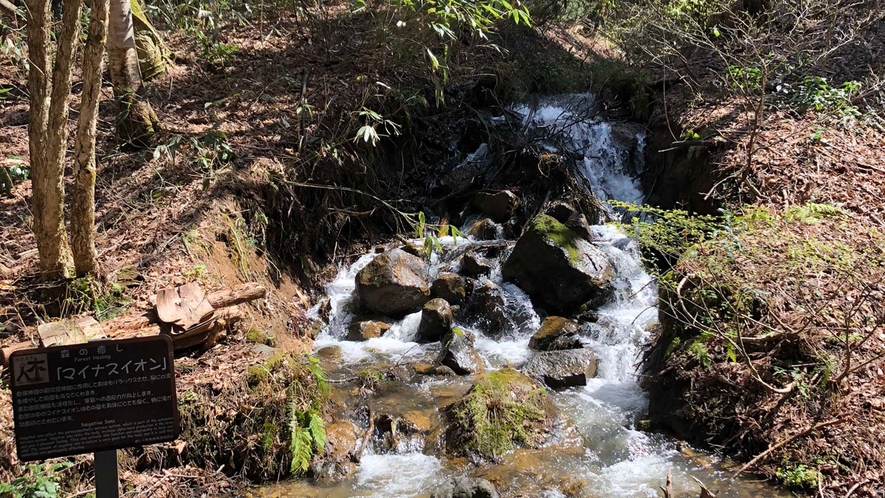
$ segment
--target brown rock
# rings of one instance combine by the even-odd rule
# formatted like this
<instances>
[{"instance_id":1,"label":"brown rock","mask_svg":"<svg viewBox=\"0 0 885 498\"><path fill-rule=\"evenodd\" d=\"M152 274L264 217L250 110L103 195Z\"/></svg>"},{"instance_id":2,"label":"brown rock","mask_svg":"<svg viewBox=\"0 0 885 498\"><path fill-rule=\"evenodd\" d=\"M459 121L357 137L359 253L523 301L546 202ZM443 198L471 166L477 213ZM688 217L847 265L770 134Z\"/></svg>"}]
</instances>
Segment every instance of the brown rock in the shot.
<instances>
[{"instance_id":1,"label":"brown rock","mask_svg":"<svg viewBox=\"0 0 885 498\"><path fill-rule=\"evenodd\" d=\"M466 292L465 279L454 273L440 273L437 278L433 283L431 287L431 297L436 298L441 298L453 305L459 305L465 300Z\"/></svg>"},{"instance_id":2,"label":"brown rock","mask_svg":"<svg viewBox=\"0 0 885 498\"><path fill-rule=\"evenodd\" d=\"M377 313L394 316L401 315L418 308L430 298L430 291L426 277L427 268L424 260L397 248L379 255L356 275L356 288L360 303L365 309Z\"/></svg>"},{"instance_id":3,"label":"brown rock","mask_svg":"<svg viewBox=\"0 0 885 498\"><path fill-rule=\"evenodd\" d=\"M380 337L392 327L392 324L378 320L367 319L359 320L352 321L348 328L348 340L353 341L364 341L373 338Z\"/></svg>"},{"instance_id":4,"label":"brown rock","mask_svg":"<svg viewBox=\"0 0 885 498\"><path fill-rule=\"evenodd\" d=\"M516 195L508 190L487 193L483 192L478 193L474 198L474 205L482 211L488 217L497 222L502 222L506 221L513 216L518 206L518 199Z\"/></svg>"},{"instance_id":5,"label":"brown rock","mask_svg":"<svg viewBox=\"0 0 885 498\"><path fill-rule=\"evenodd\" d=\"M540 328L530 339L529 348L542 351L573 349L582 348L583 346L578 336L580 327L578 323L569 319L557 316L550 316L543 321Z\"/></svg>"},{"instance_id":6,"label":"brown rock","mask_svg":"<svg viewBox=\"0 0 885 498\"><path fill-rule=\"evenodd\" d=\"M419 342L435 342L441 340L451 329L453 321L453 314L450 306L448 302L441 298L435 298L424 304L418 330L418 336Z\"/></svg>"}]
</instances>

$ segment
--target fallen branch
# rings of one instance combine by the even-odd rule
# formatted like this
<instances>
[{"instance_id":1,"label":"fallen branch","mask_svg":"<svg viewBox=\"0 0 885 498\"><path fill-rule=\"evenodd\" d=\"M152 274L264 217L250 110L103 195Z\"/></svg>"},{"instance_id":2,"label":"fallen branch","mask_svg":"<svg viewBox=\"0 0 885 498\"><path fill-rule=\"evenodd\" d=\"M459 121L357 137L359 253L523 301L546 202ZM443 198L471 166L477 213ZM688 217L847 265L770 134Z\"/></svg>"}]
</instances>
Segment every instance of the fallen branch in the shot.
<instances>
[{"instance_id":1,"label":"fallen branch","mask_svg":"<svg viewBox=\"0 0 885 498\"><path fill-rule=\"evenodd\" d=\"M769 448L755 457L736 472L732 477L736 477L748 469L773 452L812 432L830 426L838 425L847 421L849 417L844 416L842 417L813 425L806 428L794 435L785 439Z\"/></svg>"}]
</instances>

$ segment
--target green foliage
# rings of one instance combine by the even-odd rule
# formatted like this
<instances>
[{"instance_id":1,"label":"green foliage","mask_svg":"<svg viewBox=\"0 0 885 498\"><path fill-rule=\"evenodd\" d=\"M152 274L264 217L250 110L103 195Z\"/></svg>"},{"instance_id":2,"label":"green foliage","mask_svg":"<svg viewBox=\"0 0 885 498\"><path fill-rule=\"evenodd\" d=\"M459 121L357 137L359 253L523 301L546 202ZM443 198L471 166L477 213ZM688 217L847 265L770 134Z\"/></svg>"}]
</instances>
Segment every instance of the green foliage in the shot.
<instances>
[{"instance_id":1,"label":"green foliage","mask_svg":"<svg viewBox=\"0 0 885 498\"><path fill-rule=\"evenodd\" d=\"M295 474L304 474L309 468L310 462L315 454L320 454L324 451L326 440L326 435L324 423L320 414L316 410L300 411L294 402L289 405L289 420L290 442L289 448L291 453L290 471Z\"/></svg>"},{"instance_id":2,"label":"green foliage","mask_svg":"<svg viewBox=\"0 0 885 498\"><path fill-rule=\"evenodd\" d=\"M852 98L857 95L861 87L860 83L856 81L848 81L837 87L832 87L825 78L816 76L806 76L792 97L793 104L801 111L812 110L818 112L831 112L844 121L853 120L861 116L859 108L852 103Z\"/></svg>"},{"instance_id":3,"label":"green foliage","mask_svg":"<svg viewBox=\"0 0 885 498\"><path fill-rule=\"evenodd\" d=\"M25 180L29 177L30 171L28 168L20 165L9 166L11 167L0 166L0 191L4 192L8 195L11 195L12 188L14 184L19 183ZM9 156L9 159L21 160L20 156ZM0 100L2 100L2 93L0 93Z\"/></svg>"},{"instance_id":4,"label":"green foliage","mask_svg":"<svg viewBox=\"0 0 885 498\"><path fill-rule=\"evenodd\" d=\"M112 280L105 283L99 281L90 276L72 279L67 285L64 303L63 316L76 315L87 311L92 312L98 321L105 321L120 315L128 308L129 300L123 295L125 288Z\"/></svg>"},{"instance_id":5,"label":"green foliage","mask_svg":"<svg viewBox=\"0 0 885 498\"><path fill-rule=\"evenodd\" d=\"M784 485L789 488L802 491L812 491L817 489L820 478L820 472L803 464L789 466L778 468L776 472L777 477L782 480Z\"/></svg>"},{"instance_id":6,"label":"green foliage","mask_svg":"<svg viewBox=\"0 0 885 498\"><path fill-rule=\"evenodd\" d=\"M64 461L49 465L41 464L29 464L23 468L20 476L7 483L0 483L0 497L5 498L55 498L60 497L59 472L72 466L72 462Z\"/></svg>"},{"instance_id":7,"label":"green foliage","mask_svg":"<svg viewBox=\"0 0 885 498\"><path fill-rule=\"evenodd\" d=\"M527 377L511 369L502 369L487 374L479 380L460 402L453 407L455 423L467 448L485 457L498 457L514 448L517 444L533 446L539 443L542 435L548 401L546 391Z\"/></svg>"},{"instance_id":8,"label":"green foliage","mask_svg":"<svg viewBox=\"0 0 885 498\"><path fill-rule=\"evenodd\" d=\"M364 123L357 131L352 141L357 142L361 139L364 143L368 143L374 147L377 145L381 138L399 135L401 126L392 120L386 119L378 113L363 106L357 113ZM380 128L383 132L379 133Z\"/></svg>"},{"instance_id":9,"label":"green foliage","mask_svg":"<svg viewBox=\"0 0 885 498\"><path fill-rule=\"evenodd\" d=\"M706 346L702 340L696 339L689 344L687 348L687 352L705 367L710 367L712 364L712 360Z\"/></svg>"},{"instance_id":10,"label":"green foliage","mask_svg":"<svg viewBox=\"0 0 885 498\"><path fill-rule=\"evenodd\" d=\"M671 261L675 261L697 244L714 237L722 230L722 219L707 215L693 215L683 210L667 210L617 201L609 201L614 208L633 214L630 219L614 224L629 236L636 239L644 250L644 258L654 266L655 259L648 259L654 252Z\"/></svg>"},{"instance_id":11,"label":"green foliage","mask_svg":"<svg viewBox=\"0 0 885 498\"><path fill-rule=\"evenodd\" d=\"M805 203L807 204L793 206L786 211L785 218L789 221L796 221L802 223L815 223L828 218L838 218L847 216L848 212L843 208L829 204L813 203Z\"/></svg>"}]
</instances>

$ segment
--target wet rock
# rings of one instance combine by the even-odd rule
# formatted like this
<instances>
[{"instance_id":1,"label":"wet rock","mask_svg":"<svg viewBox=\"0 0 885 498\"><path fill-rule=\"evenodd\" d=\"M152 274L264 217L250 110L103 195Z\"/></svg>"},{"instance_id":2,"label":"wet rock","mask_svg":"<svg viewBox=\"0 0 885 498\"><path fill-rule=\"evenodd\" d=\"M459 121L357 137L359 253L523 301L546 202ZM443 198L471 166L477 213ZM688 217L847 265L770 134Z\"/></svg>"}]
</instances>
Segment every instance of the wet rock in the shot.
<instances>
[{"instance_id":1,"label":"wet rock","mask_svg":"<svg viewBox=\"0 0 885 498\"><path fill-rule=\"evenodd\" d=\"M469 154L460 164L442 177L440 183L452 192L460 192L465 190L473 184L474 178L483 174L492 166L494 157L487 144L483 143L478 146L475 152Z\"/></svg>"},{"instance_id":2,"label":"wet rock","mask_svg":"<svg viewBox=\"0 0 885 498\"><path fill-rule=\"evenodd\" d=\"M502 291L498 286L491 282L486 282L485 284L475 289L468 304L467 311L468 315L474 318L474 321L483 331L492 335L497 335L503 332L507 323L507 318L505 310L505 302Z\"/></svg>"},{"instance_id":3,"label":"wet rock","mask_svg":"<svg viewBox=\"0 0 885 498\"><path fill-rule=\"evenodd\" d=\"M428 363L418 363L413 365L413 369L417 374L421 375L444 376L453 376L457 374L451 368L444 365L436 365Z\"/></svg>"},{"instance_id":4,"label":"wet rock","mask_svg":"<svg viewBox=\"0 0 885 498\"><path fill-rule=\"evenodd\" d=\"M580 326L576 321L557 316L550 316L543 321L540 328L532 337L529 343L529 347L536 350L543 351L575 349L582 348L583 346L578 335L580 330Z\"/></svg>"},{"instance_id":5,"label":"wet rock","mask_svg":"<svg viewBox=\"0 0 885 498\"><path fill-rule=\"evenodd\" d=\"M430 290L426 277L426 263L421 259L398 248L379 255L356 275L356 288L360 303L364 309L381 314L397 316L418 308L430 298Z\"/></svg>"},{"instance_id":6,"label":"wet rock","mask_svg":"<svg viewBox=\"0 0 885 498\"><path fill-rule=\"evenodd\" d=\"M482 359L474 348L475 336L471 331L460 329L454 329L443 338L443 346L437 362L450 368L458 375L470 375L483 372L484 370Z\"/></svg>"},{"instance_id":7,"label":"wet rock","mask_svg":"<svg viewBox=\"0 0 885 498\"><path fill-rule=\"evenodd\" d=\"M491 271L492 267L492 262L487 259L480 256L475 253L468 253L463 256L460 261L460 271L462 275L474 278L484 275L488 275Z\"/></svg>"},{"instance_id":8,"label":"wet rock","mask_svg":"<svg viewBox=\"0 0 885 498\"><path fill-rule=\"evenodd\" d=\"M353 341L365 341L372 338L380 337L392 327L392 324L378 319L357 319L350 324L348 328L348 340Z\"/></svg>"},{"instance_id":9,"label":"wet rock","mask_svg":"<svg viewBox=\"0 0 885 498\"><path fill-rule=\"evenodd\" d=\"M514 215L518 204L518 199L516 195L507 189L502 191L488 193L484 192L477 193L473 201L474 205L486 216L499 223L506 221Z\"/></svg>"},{"instance_id":10,"label":"wet rock","mask_svg":"<svg viewBox=\"0 0 885 498\"><path fill-rule=\"evenodd\" d=\"M565 203L557 203L547 210L546 214L548 214L574 232L580 237L586 240L590 240L592 236L589 223L585 215L580 212L570 205Z\"/></svg>"},{"instance_id":11,"label":"wet rock","mask_svg":"<svg viewBox=\"0 0 885 498\"><path fill-rule=\"evenodd\" d=\"M605 253L588 242L549 215L539 215L529 224L525 233L521 236L501 270L505 280L515 283L532 297L533 301L552 313L567 314L577 311L588 302L600 306L612 293L611 281L614 277L613 265Z\"/></svg>"},{"instance_id":12,"label":"wet rock","mask_svg":"<svg viewBox=\"0 0 885 498\"><path fill-rule=\"evenodd\" d=\"M524 367L524 373L543 382L548 386L555 389L586 385L588 378L595 378L597 370L597 359L593 351L588 348L554 351L546 351L537 353Z\"/></svg>"},{"instance_id":13,"label":"wet rock","mask_svg":"<svg viewBox=\"0 0 885 498\"><path fill-rule=\"evenodd\" d=\"M322 359L331 360L337 360L341 359L342 353L342 349L338 346L328 346L324 347L317 351L316 356Z\"/></svg>"},{"instance_id":14,"label":"wet rock","mask_svg":"<svg viewBox=\"0 0 885 498\"><path fill-rule=\"evenodd\" d=\"M625 173L634 176L641 174L644 163L642 143L641 139L647 131L646 127L638 123L627 121L620 122L612 122L610 128L612 141L622 158L622 163L625 168Z\"/></svg>"},{"instance_id":15,"label":"wet rock","mask_svg":"<svg viewBox=\"0 0 885 498\"><path fill-rule=\"evenodd\" d=\"M437 278L433 283L431 287L431 297L436 298L441 298L453 305L458 305L462 303L466 296L466 288L464 278L454 273L440 273Z\"/></svg>"},{"instance_id":16,"label":"wet rock","mask_svg":"<svg viewBox=\"0 0 885 498\"><path fill-rule=\"evenodd\" d=\"M499 496L494 486L487 480L479 478L469 478L465 476L459 476L444 485L439 489L433 492L431 498L498 498Z\"/></svg>"},{"instance_id":17,"label":"wet rock","mask_svg":"<svg viewBox=\"0 0 885 498\"><path fill-rule=\"evenodd\" d=\"M303 331L304 336L312 340L316 339L321 331L326 325L324 321L319 319L313 319Z\"/></svg>"},{"instance_id":18,"label":"wet rock","mask_svg":"<svg viewBox=\"0 0 885 498\"><path fill-rule=\"evenodd\" d=\"M435 298L424 304L418 329L418 336L419 342L435 342L441 340L451 329L453 321L453 314L450 306L448 302L441 298Z\"/></svg>"},{"instance_id":19,"label":"wet rock","mask_svg":"<svg viewBox=\"0 0 885 498\"><path fill-rule=\"evenodd\" d=\"M344 420L331 422L325 426L327 440L325 450L321 458L314 459L312 467L315 476L321 481L337 481L347 478L355 472L356 466L352 461L352 453L357 450L358 436L356 428L352 422Z\"/></svg>"},{"instance_id":20,"label":"wet rock","mask_svg":"<svg viewBox=\"0 0 885 498\"><path fill-rule=\"evenodd\" d=\"M467 232L468 236L476 240L483 241L490 241L498 238L498 226L491 220L487 218L482 218L471 225Z\"/></svg>"}]
</instances>

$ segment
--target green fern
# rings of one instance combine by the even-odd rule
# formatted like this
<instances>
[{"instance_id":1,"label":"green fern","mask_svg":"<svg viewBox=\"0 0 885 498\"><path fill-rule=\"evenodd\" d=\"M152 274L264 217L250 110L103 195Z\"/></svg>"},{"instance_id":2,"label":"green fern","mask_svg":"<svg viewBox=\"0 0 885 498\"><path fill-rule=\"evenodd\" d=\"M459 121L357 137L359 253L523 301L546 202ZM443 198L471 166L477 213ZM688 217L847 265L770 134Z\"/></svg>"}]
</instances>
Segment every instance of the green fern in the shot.
<instances>
[{"instance_id":1,"label":"green fern","mask_svg":"<svg viewBox=\"0 0 885 498\"><path fill-rule=\"evenodd\" d=\"M308 413L309 420L308 427L313 442L314 448L317 454L323 454L327 437L323 420L320 414L314 410Z\"/></svg>"},{"instance_id":2,"label":"green fern","mask_svg":"<svg viewBox=\"0 0 885 498\"><path fill-rule=\"evenodd\" d=\"M330 388L326 374L322 369L317 358L310 357L307 367L316 380L317 386L321 395L324 397L329 396Z\"/></svg>"},{"instance_id":3,"label":"green fern","mask_svg":"<svg viewBox=\"0 0 885 498\"><path fill-rule=\"evenodd\" d=\"M290 432L290 450L292 459L290 469L292 473L301 474L306 473L313 455L312 439L310 431L301 424L302 413L295 409L295 404L290 404L289 426Z\"/></svg>"}]
</instances>

